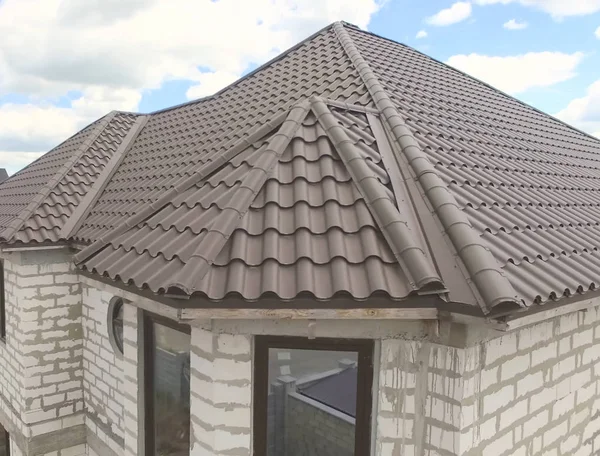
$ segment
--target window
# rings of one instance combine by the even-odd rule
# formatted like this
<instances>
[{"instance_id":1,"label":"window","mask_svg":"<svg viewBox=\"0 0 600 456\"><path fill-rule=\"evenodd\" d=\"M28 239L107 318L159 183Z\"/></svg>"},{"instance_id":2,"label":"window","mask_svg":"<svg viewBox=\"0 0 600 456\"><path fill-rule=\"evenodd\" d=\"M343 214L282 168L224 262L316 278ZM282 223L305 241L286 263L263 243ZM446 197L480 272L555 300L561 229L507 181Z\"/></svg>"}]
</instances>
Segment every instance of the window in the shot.
<instances>
[{"instance_id":1,"label":"window","mask_svg":"<svg viewBox=\"0 0 600 456\"><path fill-rule=\"evenodd\" d=\"M0 425L0 456L10 456L10 440L8 432Z\"/></svg>"},{"instance_id":2,"label":"window","mask_svg":"<svg viewBox=\"0 0 600 456\"><path fill-rule=\"evenodd\" d=\"M307 339L303 338L258 336L255 345L254 452L255 456L293 456L300 455L323 456L368 456L370 452L370 439L373 369L373 342L367 340Z\"/></svg>"},{"instance_id":3,"label":"window","mask_svg":"<svg viewBox=\"0 0 600 456\"><path fill-rule=\"evenodd\" d=\"M108 318L108 324L107 324L109 335L109 339L115 353L119 355L123 355L123 300L118 297L113 297L109 303Z\"/></svg>"},{"instance_id":4,"label":"window","mask_svg":"<svg viewBox=\"0 0 600 456\"><path fill-rule=\"evenodd\" d=\"M158 317L146 316L145 327L145 337L146 427L146 455L151 456L188 456L190 452L190 328Z\"/></svg>"},{"instance_id":5,"label":"window","mask_svg":"<svg viewBox=\"0 0 600 456\"><path fill-rule=\"evenodd\" d=\"M4 341L6 337L6 314L5 291L5 287L4 266L2 261L0 259L0 340Z\"/></svg>"}]
</instances>

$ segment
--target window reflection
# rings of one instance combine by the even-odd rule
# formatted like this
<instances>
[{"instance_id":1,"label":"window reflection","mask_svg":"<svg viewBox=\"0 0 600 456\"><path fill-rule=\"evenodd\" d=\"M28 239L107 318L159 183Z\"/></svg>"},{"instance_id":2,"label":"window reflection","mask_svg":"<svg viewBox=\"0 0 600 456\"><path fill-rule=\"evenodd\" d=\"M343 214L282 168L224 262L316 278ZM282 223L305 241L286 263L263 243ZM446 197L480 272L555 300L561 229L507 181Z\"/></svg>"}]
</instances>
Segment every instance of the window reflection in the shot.
<instances>
[{"instance_id":1,"label":"window reflection","mask_svg":"<svg viewBox=\"0 0 600 456\"><path fill-rule=\"evenodd\" d=\"M153 366L154 428L154 438L155 456L188 456L190 451L190 335L169 327L153 322L153 337L154 347Z\"/></svg>"},{"instance_id":2,"label":"window reflection","mask_svg":"<svg viewBox=\"0 0 600 456\"><path fill-rule=\"evenodd\" d=\"M10 456L10 441L8 432L5 431L1 425L0 426L0 456Z\"/></svg>"},{"instance_id":3,"label":"window reflection","mask_svg":"<svg viewBox=\"0 0 600 456\"><path fill-rule=\"evenodd\" d=\"M357 352L270 348L269 353L269 386L267 424L267 456L351 456L355 454L355 432L358 370L357 369L358 357Z\"/></svg>"}]
</instances>

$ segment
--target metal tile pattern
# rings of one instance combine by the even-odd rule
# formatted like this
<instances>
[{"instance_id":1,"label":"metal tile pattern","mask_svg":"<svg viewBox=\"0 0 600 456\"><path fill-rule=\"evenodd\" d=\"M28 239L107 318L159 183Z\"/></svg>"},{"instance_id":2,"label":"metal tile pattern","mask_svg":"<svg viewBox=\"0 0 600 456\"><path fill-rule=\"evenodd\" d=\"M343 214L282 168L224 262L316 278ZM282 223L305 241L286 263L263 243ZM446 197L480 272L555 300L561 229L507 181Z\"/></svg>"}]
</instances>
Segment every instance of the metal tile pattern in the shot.
<instances>
[{"instance_id":1,"label":"metal tile pattern","mask_svg":"<svg viewBox=\"0 0 600 456\"><path fill-rule=\"evenodd\" d=\"M598 251L600 236L600 186L596 181L600 176L600 140L582 133L408 47L347 27L349 34L404 118L422 149L502 268L512 285L527 304L534 302L540 303L595 289L600 282L600 255Z\"/></svg>"},{"instance_id":2,"label":"metal tile pattern","mask_svg":"<svg viewBox=\"0 0 600 456\"><path fill-rule=\"evenodd\" d=\"M0 183L1 183L7 179L9 177L7 172L5 168L0 168Z\"/></svg>"},{"instance_id":3,"label":"metal tile pattern","mask_svg":"<svg viewBox=\"0 0 600 456\"><path fill-rule=\"evenodd\" d=\"M293 104L314 94L324 97L361 105L371 104L370 97L359 76L331 29L327 29L289 53L231 87L215 97L152 115L96 205L77 234L78 239L86 241L95 240L156 199L179 182L189 177L191 168L208 161L229 149L231 145L260 125L287 111Z\"/></svg>"},{"instance_id":4,"label":"metal tile pattern","mask_svg":"<svg viewBox=\"0 0 600 456\"><path fill-rule=\"evenodd\" d=\"M268 150L286 125L277 133L247 148L215 174L191 187L152 216L115 239L98 253L86 259L81 265L85 269L157 292L198 294L216 301L235 294L251 301L270 294L289 301L303 294L326 300L342 293L361 300L380 293L400 300L415 291L382 234L361 193L329 137L313 113L309 112L278 157L264 181L255 187L251 199L232 219L225 210L240 199L253 171L261 167L270 155ZM370 169L382 187L389 185L389 177L382 165L377 144L364 114L334 110L335 116L355 145L368 160ZM201 251L208 267L192 270L198 274L185 274L197 250ZM222 244L206 241L212 231L231 233Z\"/></svg>"},{"instance_id":5,"label":"metal tile pattern","mask_svg":"<svg viewBox=\"0 0 600 456\"><path fill-rule=\"evenodd\" d=\"M96 125L97 121L64 142L3 182L0 186L0 233L6 229L16 216L22 212L50 179L78 149Z\"/></svg>"},{"instance_id":6,"label":"metal tile pattern","mask_svg":"<svg viewBox=\"0 0 600 456\"><path fill-rule=\"evenodd\" d=\"M11 238L10 242L39 242L59 240L59 233L61 228L93 184L112 155L121 142L135 120L135 115L119 113L114 116L96 139L64 176L50 191L47 197L41 202L16 234ZM1 204L0 211L3 220L11 221L11 216L21 212L38 192L63 165L84 143L89 133L96 125L96 122L13 177L10 181L0 187L1 194L10 183L5 192L13 192L9 198L4 199L5 193L0 195L0 201L11 201L13 204Z\"/></svg>"}]
</instances>

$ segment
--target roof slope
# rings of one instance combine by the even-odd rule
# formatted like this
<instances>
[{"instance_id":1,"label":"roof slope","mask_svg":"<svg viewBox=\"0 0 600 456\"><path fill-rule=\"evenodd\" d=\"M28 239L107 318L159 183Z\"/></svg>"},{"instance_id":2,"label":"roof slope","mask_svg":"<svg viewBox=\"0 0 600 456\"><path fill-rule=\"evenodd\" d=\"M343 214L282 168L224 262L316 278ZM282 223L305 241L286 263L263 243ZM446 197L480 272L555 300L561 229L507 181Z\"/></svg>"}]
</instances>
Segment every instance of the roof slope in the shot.
<instances>
[{"instance_id":1,"label":"roof slope","mask_svg":"<svg viewBox=\"0 0 600 456\"><path fill-rule=\"evenodd\" d=\"M371 100L357 71L341 46L334 32L329 28L255 73L241 80L217 96L152 115L112 179L77 234L77 240L92 241L99 238L181 181L189 177L194 169L228 150L231 146L255 129L289 110L293 104L312 95L341 100L360 105L370 104Z\"/></svg>"},{"instance_id":2,"label":"roof slope","mask_svg":"<svg viewBox=\"0 0 600 456\"><path fill-rule=\"evenodd\" d=\"M417 229L417 221L404 219L398 208L389 175L365 113L327 107L323 101L314 99L308 112L304 103L294 107L281 127L242 150L215 173L199 180L182 191L158 211L107 242L98 242L76 256L84 268L155 292L190 295L199 294L213 300L220 300L234 294L253 301L270 294L287 301L306 294L318 299L330 299L341 293L357 299L365 299L379 293L397 299L425 290L444 291L444 286L424 248L417 243L410 228Z\"/></svg>"},{"instance_id":3,"label":"roof slope","mask_svg":"<svg viewBox=\"0 0 600 456\"><path fill-rule=\"evenodd\" d=\"M407 47L348 27L347 32L389 95L419 144L485 244L490 250L521 297L528 303L541 302L595 289L600 283L600 140L587 135L488 86Z\"/></svg>"},{"instance_id":4,"label":"roof slope","mask_svg":"<svg viewBox=\"0 0 600 456\"><path fill-rule=\"evenodd\" d=\"M0 185L0 237L11 242L35 242L58 241L61 229L96 180L135 121L136 115L124 113L112 113L95 122L16 174Z\"/></svg>"},{"instance_id":5,"label":"roof slope","mask_svg":"<svg viewBox=\"0 0 600 456\"><path fill-rule=\"evenodd\" d=\"M0 183L1 183L7 179L8 179L8 174L5 168L0 168Z\"/></svg>"},{"instance_id":6,"label":"roof slope","mask_svg":"<svg viewBox=\"0 0 600 456\"><path fill-rule=\"evenodd\" d=\"M55 233L54 224L63 223L63 235L74 234L75 240L92 244L75 258L84 268L153 292L219 299L234 294L251 301L270 294L286 301L305 294L325 300L343 294L359 300L381 294L396 300L430 292L443 295L449 301L479 305L486 314L498 306L539 303L593 290L599 282L600 200L596 180L600 175L600 141L564 124L410 48L341 23L335 23L214 96L150 115L121 145L109 173L105 170L65 227L60 212L45 229ZM19 227L17 215L42 206L33 199L48 178L66 163L67 157L29 189L9 204L0 187L1 223ZM69 141L86 141L87 129Z\"/></svg>"}]
</instances>

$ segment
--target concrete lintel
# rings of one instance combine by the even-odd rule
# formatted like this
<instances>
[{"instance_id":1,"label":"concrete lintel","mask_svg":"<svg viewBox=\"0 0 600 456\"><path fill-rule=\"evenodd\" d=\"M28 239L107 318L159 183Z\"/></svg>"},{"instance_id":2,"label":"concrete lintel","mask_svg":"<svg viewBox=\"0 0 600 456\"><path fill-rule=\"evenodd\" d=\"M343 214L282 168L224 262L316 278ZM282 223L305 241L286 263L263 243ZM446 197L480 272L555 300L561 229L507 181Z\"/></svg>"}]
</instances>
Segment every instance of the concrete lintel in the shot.
<instances>
[{"instance_id":1,"label":"concrete lintel","mask_svg":"<svg viewBox=\"0 0 600 456\"><path fill-rule=\"evenodd\" d=\"M28 449L28 456L35 456L44 455L59 451L65 448L68 448L86 443L86 431L87 427L83 424L36 436L30 439Z\"/></svg>"}]
</instances>

